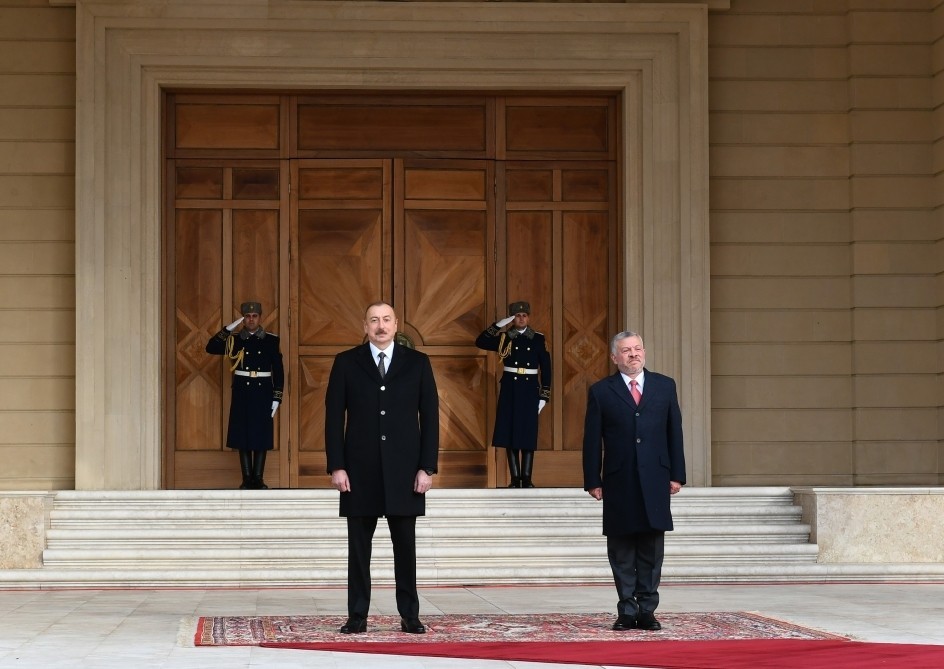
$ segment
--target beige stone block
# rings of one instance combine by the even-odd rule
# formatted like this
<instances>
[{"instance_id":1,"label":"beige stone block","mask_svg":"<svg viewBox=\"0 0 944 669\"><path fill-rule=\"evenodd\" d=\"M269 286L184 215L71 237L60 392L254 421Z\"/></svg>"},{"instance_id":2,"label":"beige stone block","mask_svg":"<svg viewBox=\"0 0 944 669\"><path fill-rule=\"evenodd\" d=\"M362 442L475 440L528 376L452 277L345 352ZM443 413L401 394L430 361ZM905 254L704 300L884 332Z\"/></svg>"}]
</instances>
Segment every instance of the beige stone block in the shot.
<instances>
[{"instance_id":1,"label":"beige stone block","mask_svg":"<svg viewBox=\"0 0 944 669\"><path fill-rule=\"evenodd\" d=\"M853 110L850 115L852 141L862 141L887 143L892 142L927 142L932 135L933 117L931 111L915 110Z\"/></svg>"},{"instance_id":2,"label":"beige stone block","mask_svg":"<svg viewBox=\"0 0 944 669\"><path fill-rule=\"evenodd\" d=\"M847 63L847 53L845 47L810 48L801 49L760 46L746 46L742 47L721 46L709 48L709 79L844 79L848 76Z\"/></svg>"},{"instance_id":3,"label":"beige stone block","mask_svg":"<svg viewBox=\"0 0 944 669\"><path fill-rule=\"evenodd\" d=\"M852 241L877 240L886 241L903 240L933 240L939 237L939 224L930 210L859 210L852 212L851 217Z\"/></svg>"},{"instance_id":4,"label":"beige stone block","mask_svg":"<svg viewBox=\"0 0 944 669\"><path fill-rule=\"evenodd\" d=\"M0 174L65 174L74 175L75 169L75 146L73 142L5 142L0 147Z\"/></svg>"},{"instance_id":5,"label":"beige stone block","mask_svg":"<svg viewBox=\"0 0 944 669\"><path fill-rule=\"evenodd\" d=\"M837 146L798 147L794 146L771 146L715 145L710 147L709 156L709 172L712 178L725 177L848 177L849 159L849 151L847 147Z\"/></svg>"},{"instance_id":6,"label":"beige stone block","mask_svg":"<svg viewBox=\"0 0 944 669\"><path fill-rule=\"evenodd\" d=\"M857 307L897 307L910 308L933 307L939 303L939 294L936 288L936 279L932 276L855 276L852 280Z\"/></svg>"},{"instance_id":7,"label":"beige stone block","mask_svg":"<svg viewBox=\"0 0 944 669\"><path fill-rule=\"evenodd\" d=\"M75 367L75 350L74 345L53 343L43 344L17 342L0 344L0 352L4 357L3 375L8 376L58 376L73 377Z\"/></svg>"},{"instance_id":8,"label":"beige stone block","mask_svg":"<svg viewBox=\"0 0 944 669\"><path fill-rule=\"evenodd\" d=\"M903 340L907 341L936 339L939 326L936 310L930 308L912 309L897 309L885 308L879 309L857 308L852 314L856 336L860 340Z\"/></svg>"},{"instance_id":9,"label":"beige stone block","mask_svg":"<svg viewBox=\"0 0 944 669\"><path fill-rule=\"evenodd\" d=\"M709 95L711 110L716 111L728 110L783 113L788 112L843 112L849 108L849 91L846 82L810 80L792 81L728 80L716 79L709 82Z\"/></svg>"},{"instance_id":10,"label":"beige stone block","mask_svg":"<svg viewBox=\"0 0 944 669\"><path fill-rule=\"evenodd\" d=\"M719 442L713 441L711 449L711 469L713 476L737 476L751 473L750 466L753 445L749 443L733 442Z\"/></svg>"},{"instance_id":11,"label":"beige stone block","mask_svg":"<svg viewBox=\"0 0 944 669\"><path fill-rule=\"evenodd\" d=\"M47 107L74 108L76 91L75 80L75 72L60 74L44 74L38 77L34 73L14 74L0 73L0 100L16 100L19 106L35 108Z\"/></svg>"},{"instance_id":12,"label":"beige stone block","mask_svg":"<svg viewBox=\"0 0 944 669\"><path fill-rule=\"evenodd\" d=\"M59 109L33 108L8 108L0 107L0 141L31 141L35 140L46 141L75 141L75 123L76 119L75 110L71 108Z\"/></svg>"},{"instance_id":13,"label":"beige stone block","mask_svg":"<svg viewBox=\"0 0 944 669\"><path fill-rule=\"evenodd\" d=\"M0 445L35 444L73 444L75 440L75 412L57 411L0 411Z\"/></svg>"},{"instance_id":14,"label":"beige stone block","mask_svg":"<svg viewBox=\"0 0 944 669\"><path fill-rule=\"evenodd\" d=\"M712 379L712 409L790 409L849 408L853 404L852 383L848 377L837 376L722 376L714 375Z\"/></svg>"},{"instance_id":15,"label":"beige stone block","mask_svg":"<svg viewBox=\"0 0 944 669\"><path fill-rule=\"evenodd\" d=\"M854 484L854 476L847 474L827 474L818 472L804 475L795 474L787 475L761 475L751 474L740 476L712 476L712 485L719 486L745 486L749 487L764 486L848 486Z\"/></svg>"},{"instance_id":16,"label":"beige stone block","mask_svg":"<svg viewBox=\"0 0 944 669\"><path fill-rule=\"evenodd\" d=\"M851 76L898 76L929 76L930 48L927 44L851 44L848 49Z\"/></svg>"},{"instance_id":17,"label":"beige stone block","mask_svg":"<svg viewBox=\"0 0 944 669\"><path fill-rule=\"evenodd\" d=\"M19 344L26 342L33 344L75 344L75 313L73 309L29 310L22 311L8 310L4 312L5 316L0 322L0 344Z\"/></svg>"},{"instance_id":18,"label":"beige stone block","mask_svg":"<svg viewBox=\"0 0 944 669\"><path fill-rule=\"evenodd\" d=\"M45 276L27 277L5 276L0 275L0 303L9 309L35 308L40 309L75 309L75 282L74 277L64 276Z\"/></svg>"},{"instance_id":19,"label":"beige stone block","mask_svg":"<svg viewBox=\"0 0 944 669\"><path fill-rule=\"evenodd\" d=\"M717 275L770 277L771 276L838 276L847 277L851 273L850 250L846 245L796 245L792 246L745 244L732 245L712 244L710 251L712 273Z\"/></svg>"},{"instance_id":20,"label":"beige stone block","mask_svg":"<svg viewBox=\"0 0 944 669\"><path fill-rule=\"evenodd\" d=\"M804 212L798 211L762 212L712 211L710 217L710 238L712 243L847 243L849 239L850 215L844 212Z\"/></svg>"},{"instance_id":21,"label":"beige stone block","mask_svg":"<svg viewBox=\"0 0 944 669\"><path fill-rule=\"evenodd\" d=\"M0 265L6 273L24 275L75 274L75 252L74 243L70 241L42 241L38 242L16 241L0 242Z\"/></svg>"},{"instance_id":22,"label":"beige stone block","mask_svg":"<svg viewBox=\"0 0 944 669\"><path fill-rule=\"evenodd\" d=\"M928 144L870 144L854 144L850 150L853 176L879 176L893 174L898 176L915 175L927 176L933 171L933 151Z\"/></svg>"},{"instance_id":23,"label":"beige stone block","mask_svg":"<svg viewBox=\"0 0 944 669\"><path fill-rule=\"evenodd\" d=\"M3 521L0 525L0 569L36 569L42 567L42 552L45 547L45 532L47 512L51 505L51 496L44 493L31 494L21 493L0 494L0 517Z\"/></svg>"},{"instance_id":24,"label":"beige stone block","mask_svg":"<svg viewBox=\"0 0 944 669\"><path fill-rule=\"evenodd\" d=\"M709 188L712 208L729 210L846 210L850 208L850 198L848 178L794 179L767 179L711 178Z\"/></svg>"},{"instance_id":25,"label":"beige stone block","mask_svg":"<svg viewBox=\"0 0 944 669\"><path fill-rule=\"evenodd\" d=\"M856 208L881 208L885 209L898 208L904 209L915 208L930 208L936 205L937 194L934 189L934 182L932 176L899 176L859 176L851 178L852 206Z\"/></svg>"},{"instance_id":26,"label":"beige stone block","mask_svg":"<svg viewBox=\"0 0 944 669\"><path fill-rule=\"evenodd\" d=\"M896 242L891 243L873 242L856 242L852 248L854 274L933 274L938 271L939 257L939 250L934 242Z\"/></svg>"},{"instance_id":27,"label":"beige stone block","mask_svg":"<svg viewBox=\"0 0 944 669\"><path fill-rule=\"evenodd\" d=\"M814 442L818 444L828 442L848 442L853 439L851 410L829 409L812 410L806 409L780 410L758 409L712 409L712 437L720 441L741 442ZM756 461L753 472L773 473L779 471L784 474L790 472L767 467L761 468ZM850 471L846 468L837 468L837 472Z\"/></svg>"},{"instance_id":28,"label":"beige stone block","mask_svg":"<svg viewBox=\"0 0 944 669\"><path fill-rule=\"evenodd\" d=\"M852 11L849 15L850 37L854 43L869 43L890 44L915 42L926 44L932 42L930 25L926 11L888 11L897 9L904 10L904 4L896 1L887 7L880 7L881 11ZM924 6L911 8L924 10L928 7Z\"/></svg>"},{"instance_id":29,"label":"beige stone block","mask_svg":"<svg viewBox=\"0 0 944 669\"><path fill-rule=\"evenodd\" d=\"M899 441L874 442L860 441L855 444L855 474L860 475L892 475L911 474L917 472L933 472L939 470L938 455L938 443L934 441L919 442Z\"/></svg>"},{"instance_id":30,"label":"beige stone block","mask_svg":"<svg viewBox=\"0 0 944 669\"><path fill-rule=\"evenodd\" d=\"M852 312L848 310L792 310L780 311L758 310L727 310L713 309L711 315L711 338L713 343L781 343L785 341L797 343L806 342L849 342L852 338Z\"/></svg>"},{"instance_id":31,"label":"beige stone block","mask_svg":"<svg viewBox=\"0 0 944 669\"><path fill-rule=\"evenodd\" d=\"M846 112L789 114L785 113L760 113L741 110L723 111L716 107L713 100L709 98L711 108L709 116L709 137L711 142L718 144L726 143L763 144L833 144L844 146L849 142L849 116Z\"/></svg>"},{"instance_id":32,"label":"beige stone block","mask_svg":"<svg viewBox=\"0 0 944 669\"><path fill-rule=\"evenodd\" d=\"M936 369L937 363L937 349L935 341L860 341L855 344L853 350L856 370L866 371L872 374L900 373L909 374L923 374Z\"/></svg>"},{"instance_id":33,"label":"beige stone block","mask_svg":"<svg viewBox=\"0 0 944 669\"><path fill-rule=\"evenodd\" d=\"M905 474L874 474L854 475L852 485L857 486L938 486L944 483L944 478L933 472L912 472Z\"/></svg>"},{"instance_id":34,"label":"beige stone block","mask_svg":"<svg viewBox=\"0 0 944 669\"><path fill-rule=\"evenodd\" d=\"M711 279L711 307L721 309L740 309L755 308L781 310L792 309L837 309L850 307L850 280L845 278L754 277L734 278L716 277Z\"/></svg>"},{"instance_id":35,"label":"beige stone block","mask_svg":"<svg viewBox=\"0 0 944 669\"><path fill-rule=\"evenodd\" d=\"M929 108L934 106L934 96L925 77L910 78L878 77L855 77L850 82L852 107L858 109L902 109Z\"/></svg>"},{"instance_id":36,"label":"beige stone block","mask_svg":"<svg viewBox=\"0 0 944 669\"><path fill-rule=\"evenodd\" d=\"M871 374L858 372L854 378L855 396L856 406L862 408L894 408L901 407L924 408L935 408L940 404L939 383L938 374L933 372L925 374L896 375L888 374Z\"/></svg>"},{"instance_id":37,"label":"beige stone block","mask_svg":"<svg viewBox=\"0 0 944 669\"><path fill-rule=\"evenodd\" d=\"M929 408L904 408L861 408L855 410L855 431L856 439L862 441L929 441L938 439L937 410Z\"/></svg>"},{"instance_id":38,"label":"beige stone block","mask_svg":"<svg viewBox=\"0 0 944 669\"><path fill-rule=\"evenodd\" d=\"M62 481L74 478L75 464L75 449L73 443L24 443L4 444L0 445L0 457L10 464L0 475L0 489L4 489L4 484L17 479L24 481L35 480L39 477L46 477L50 480ZM59 489L57 488L20 488L24 489Z\"/></svg>"},{"instance_id":39,"label":"beige stone block","mask_svg":"<svg viewBox=\"0 0 944 669\"><path fill-rule=\"evenodd\" d=\"M712 45L733 45L750 46L760 44L767 44L779 46L830 46L843 45L847 42L845 16L835 14L797 15L775 14L771 15L755 14L738 14L734 12L723 12L711 15L709 29L709 38Z\"/></svg>"},{"instance_id":40,"label":"beige stone block","mask_svg":"<svg viewBox=\"0 0 944 669\"><path fill-rule=\"evenodd\" d=\"M0 6L0 40L20 40L24 39L37 40L71 40L74 44L76 12L74 7L52 7L47 3L45 7L33 2L34 6Z\"/></svg>"},{"instance_id":41,"label":"beige stone block","mask_svg":"<svg viewBox=\"0 0 944 669\"><path fill-rule=\"evenodd\" d=\"M712 376L723 375L727 376L830 375L844 375L852 373L852 345L847 343L808 343L777 342L768 344L712 344Z\"/></svg>"},{"instance_id":42,"label":"beige stone block","mask_svg":"<svg viewBox=\"0 0 944 669\"><path fill-rule=\"evenodd\" d=\"M4 65L4 71L8 73L37 73L35 74L70 72L76 71L75 54L76 45L74 38L68 40L48 41L37 41L15 40L0 41L0 60Z\"/></svg>"},{"instance_id":43,"label":"beige stone block","mask_svg":"<svg viewBox=\"0 0 944 669\"><path fill-rule=\"evenodd\" d=\"M849 441L823 441L758 443L754 445L752 459L753 473L758 475L779 476L789 480L793 477L826 475L841 476L849 472L852 461L852 446Z\"/></svg>"},{"instance_id":44,"label":"beige stone block","mask_svg":"<svg viewBox=\"0 0 944 669\"><path fill-rule=\"evenodd\" d=\"M50 208L38 209L0 209L0 241L73 241L75 237L75 214L71 203L66 207L55 209Z\"/></svg>"},{"instance_id":45,"label":"beige stone block","mask_svg":"<svg viewBox=\"0 0 944 669\"><path fill-rule=\"evenodd\" d=\"M74 376L60 378L25 378L21 377L3 378L3 382L0 386L0 405L5 410L19 411L24 410L56 410L75 411L75 387Z\"/></svg>"},{"instance_id":46,"label":"beige stone block","mask_svg":"<svg viewBox=\"0 0 944 669\"><path fill-rule=\"evenodd\" d=\"M34 175L30 176L10 175L0 175L0 202L4 202L8 206L16 208L43 208L52 206L67 207L74 206L74 189L75 179L73 175L63 176Z\"/></svg>"}]
</instances>

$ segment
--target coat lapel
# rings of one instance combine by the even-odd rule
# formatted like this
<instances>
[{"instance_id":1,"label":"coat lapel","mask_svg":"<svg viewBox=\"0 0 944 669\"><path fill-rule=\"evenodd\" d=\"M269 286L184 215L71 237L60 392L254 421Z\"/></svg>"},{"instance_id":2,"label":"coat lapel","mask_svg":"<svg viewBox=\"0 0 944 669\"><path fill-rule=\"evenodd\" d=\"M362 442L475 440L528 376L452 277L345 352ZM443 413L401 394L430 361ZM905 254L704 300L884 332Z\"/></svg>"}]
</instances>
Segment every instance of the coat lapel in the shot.
<instances>
[{"instance_id":1,"label":"coat lapel","mask_svg":"<svg viewBox=\"0 0 944 669\"><path fill-rule=\"evenodd\" d=\"M374 362L369 343L364 343L359 349L355 358L357 362L374 381L379 381L381 377L377 368Z\"/></svg>"},{"instance_id":2,"label":"coat lapel","mask_svg":"<svg viewBox=\"0 0 944 669\"><path fill-rule=\"evenodd\" d=\"M624 382L621 375L618 371L609 378L609 384L611 389L619 398L623 402L630 408L635 408L635 403L633 400L628 388Z\"/></svg>"}]
</instances>

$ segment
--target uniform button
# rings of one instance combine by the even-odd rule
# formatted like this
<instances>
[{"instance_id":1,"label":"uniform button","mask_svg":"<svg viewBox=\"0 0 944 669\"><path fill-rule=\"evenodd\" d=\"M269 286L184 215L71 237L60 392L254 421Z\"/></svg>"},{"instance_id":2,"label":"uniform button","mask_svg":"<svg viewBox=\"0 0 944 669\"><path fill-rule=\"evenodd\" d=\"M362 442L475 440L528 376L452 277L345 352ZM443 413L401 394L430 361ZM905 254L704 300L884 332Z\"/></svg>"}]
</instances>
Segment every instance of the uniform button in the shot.
<instances>
[{"instance_id":1,"label":"uniform button","mask_svg":"<svg viewBox=\"0 0 944 669\"><path fill-rule=\"evenodd\" d=\"M381 440L386 440L386 439L385 435L382 435L381 438Z\"/></svg>"},{"instance_id":2,"label":"uniform button","mask_svg":"<svg viewBox=\"0 0 944 669\"><path fill-rule=\"evenodd\" d=\"M385 415L385 410L381 410L380 413L380 415Z\"/></svg>"}]
</instances>

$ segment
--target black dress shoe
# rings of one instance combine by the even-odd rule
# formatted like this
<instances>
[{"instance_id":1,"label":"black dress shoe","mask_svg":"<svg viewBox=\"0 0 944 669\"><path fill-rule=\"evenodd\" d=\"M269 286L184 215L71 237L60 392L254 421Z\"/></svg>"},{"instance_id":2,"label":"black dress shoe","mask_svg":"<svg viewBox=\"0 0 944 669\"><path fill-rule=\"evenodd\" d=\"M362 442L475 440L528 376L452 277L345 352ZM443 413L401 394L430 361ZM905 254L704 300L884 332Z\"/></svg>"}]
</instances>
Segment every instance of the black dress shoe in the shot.
<instances>
[{"instance_id":1,"label":"black dress shoe","mask_svg":"<svg viewBox=\"0 0 944 669\"><path fill-rule=\"evenodd\" d=\"M351 617L339 628L339 632L343 634L354 634L365 633L367 630L366 618L355 617Z\"/></svg>"},{"instance_id":2,"label":"black dress shoe","mask_svg":"<svg viewBox=\"0 0 944 669\"><path fill-rule=\"evenodd\" d=\"M401 631L406 633L415 634L426 634L426 629L422 622L417 618L409 619L401 618Z\"/></svg>"},{"instance_id":3,"label":"black dress shoe","mask_svg":"<svg viewBox=\"0 0 944 669\"><path fill-rule=\"evenodd\" d=\"M612 628L615 631L628 631L636 628L636 619L627 615L619 615Z\"/></svg>"},{"instance_id":4,"label":"black dress shoe","mask_svg":"<svg viewBox=\"0 0 944 669\"><path fill-rule=\"evenodd\" d=\"M636 621L636 628L641 630L652 631L657 631L661 630L662 626L652 613L644 613L640 612Z\"/></svg>"}]
</instances>

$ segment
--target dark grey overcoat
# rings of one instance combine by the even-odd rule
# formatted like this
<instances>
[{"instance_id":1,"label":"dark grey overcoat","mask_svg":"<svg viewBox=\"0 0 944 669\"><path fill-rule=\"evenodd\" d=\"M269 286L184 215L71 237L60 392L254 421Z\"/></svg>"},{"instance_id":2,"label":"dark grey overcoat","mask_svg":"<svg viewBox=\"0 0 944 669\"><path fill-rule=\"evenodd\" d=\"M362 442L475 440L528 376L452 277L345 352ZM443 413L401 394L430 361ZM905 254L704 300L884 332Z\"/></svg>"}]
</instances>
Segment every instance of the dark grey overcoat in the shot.
<instances>
[{"instance_id":1,"label":"dark grey overcoat","mask_svg":"<svg viewBox=\"0 0 944 669\"><path fill-rule=\"evenodd\" d=\"M645 370L644 392L638 408L619 372L592 385L589 389L585 421L583 450L584 488L588 490L599 487L603 488L603 534L616 536L652 530L671 531L673 526L670 504L670 480L685 484L682 421L675 381L670 377Z\"/></svg>"},{"instance_id":2,"label":"dark grey overcoat","mask_svg":"<svg viewBox=\"0 0 944 669\"><path fill-rule=\"evenodd\" d=\"M396 345L389 367L383 380L374 364L369 345L365 343L337 355L332 366L325 399L325 442L328 473L344 468L347 472L352 490L340 495L340 516L419 516L425 514L425 496L413 491L415 476L420 469L436 471L438 462L439 436L439 400L429 356L404 346Z\"/></svg>"}]
</instances>

